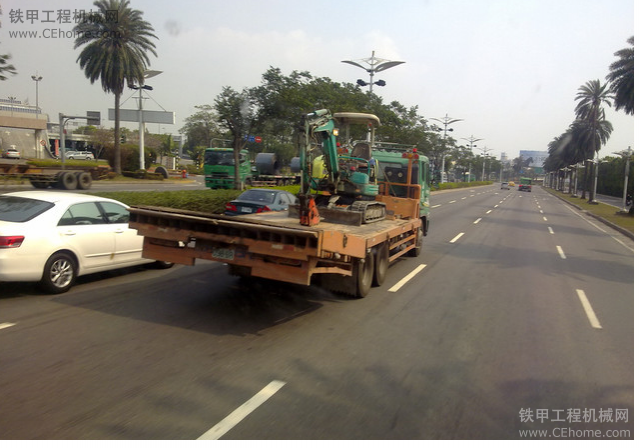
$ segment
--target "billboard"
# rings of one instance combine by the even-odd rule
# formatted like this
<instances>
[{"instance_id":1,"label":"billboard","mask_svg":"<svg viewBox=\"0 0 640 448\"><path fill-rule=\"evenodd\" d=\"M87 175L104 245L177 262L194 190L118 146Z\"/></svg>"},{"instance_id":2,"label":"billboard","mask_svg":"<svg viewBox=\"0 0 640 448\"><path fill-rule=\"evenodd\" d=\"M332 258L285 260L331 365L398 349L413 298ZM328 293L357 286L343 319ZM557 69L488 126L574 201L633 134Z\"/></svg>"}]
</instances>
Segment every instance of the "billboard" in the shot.
<instances>
[{"instance_id":1,"label":"billboard","mask_svg":"<svg viewBox=\"0 0 640 448\"><path fill-rule=\"evenodd\" d=\"M544 162L548 156L548 153L545 151L534 151L520 150L520 156L523 160L523 166L525 167L542 168Z\"/></svg>"},{"instance_id":2,"label":"billboard","mask_svg":"<svg viewBox=\"0 0 640 448\"><path fill-rule=\"evenodd\" d=\"M142 110L143 123L175 124L175 112ZM120 120L130 122L139 122L139 110L121 109L120 112ZM108 114L109 120L114 121L115 119L115 109L108 109Z\"/></svg>"}]
</instances>

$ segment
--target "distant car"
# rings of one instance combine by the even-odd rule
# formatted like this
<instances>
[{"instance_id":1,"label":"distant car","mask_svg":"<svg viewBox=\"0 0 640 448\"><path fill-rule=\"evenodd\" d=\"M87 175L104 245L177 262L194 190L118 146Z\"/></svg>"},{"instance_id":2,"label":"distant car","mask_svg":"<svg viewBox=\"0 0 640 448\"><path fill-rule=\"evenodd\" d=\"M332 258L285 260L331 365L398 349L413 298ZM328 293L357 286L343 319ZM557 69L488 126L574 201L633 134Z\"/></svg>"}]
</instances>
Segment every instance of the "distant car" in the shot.
<instances>
[{"instance_id":1,"label":"distant car","mask_svg":"<svg viewBox=\"0 0 640 448\"><path fill-rule=\"evenodd\" d=\"M3 151L2 156L3 157L5 158L20 159L20 153L17 149L13 148L10 148Z\"/></svg>"},{"instance_id":2,"label":"distant car","mask_svg":"<svg viewBox=\"0 0 640 448\"><path fill-rule=\"evenodd\" d=\"M289 206L296 203L297 198L292 194L286 191L271 189L264 189L254 188L241 193L236 199L226 204L225 215L233 216L238 215L258 213L269 211L287 210Z\"/></svg>"},{"instance_id":3,"label":"distant car","mask_svg":"<svg viewBox=\"0 0 640 448\"><path fill-rule=\"evenodd\" d=\"M514 181L510 181L508 185L510 186L508 187L515 187L515 183Z\"/></svg>"},{"instance_id":4,"label":"distant car","mask_svg":"<svg viewBox=\"0 0 640 448\"><path fill-rule=\"evenodd\" d=\"M509 184L506 182L502 182L501 185L501 189L505 189L509 190L510 188L509 189Z\"/></svg>"},{"instance_id":5,"label":"distant car","mask_svg":"<svg viewBox=\"0 0 640 448\"><path fill-rule=\"evenodd\" d=\"M142 257L143 237L138 235L136 230L128 227L129 213L125 204L114 200L83 194L52 191L22 191L0 195L0 282L38 282L45 291L52 293L61 293L69 290L78 276L109 270L155 262ZM156 262L158 267L170 267L172 263Z\"/></svg>"},{"instance_id":6,"label":"distant car","mask_svg":"<svg viewBox=\"0 0 640 448\"><path fill-rule=\"evenodd\" d=\"M66 151L65 154L65 158L69 160L94 160L95 158L92 152L88 151Z\"/></svg>"}]
</instances>

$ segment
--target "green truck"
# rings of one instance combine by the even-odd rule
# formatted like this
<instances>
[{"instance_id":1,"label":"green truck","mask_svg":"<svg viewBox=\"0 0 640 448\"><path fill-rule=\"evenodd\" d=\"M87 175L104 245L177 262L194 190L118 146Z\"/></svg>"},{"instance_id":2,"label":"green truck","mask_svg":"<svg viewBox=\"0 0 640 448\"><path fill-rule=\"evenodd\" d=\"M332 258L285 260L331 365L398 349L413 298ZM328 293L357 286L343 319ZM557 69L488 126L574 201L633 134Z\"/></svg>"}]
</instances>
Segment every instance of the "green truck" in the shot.
<instances>
[{"instance_id":1,"label":"green truck","mask_svg":"<svg viewBox=\"0 0 640 448\"><path fill-rule=\"evenodd\" d=\"M252 164L247 150L241 150L239 161L239 177L242 188L249 186L281 186L299 183L299 176L280 174L279 161L274 153L261 153L256 156L255 164ZM205 153L204 164L205 184L207 188L216 189L233 189L235 178L234 153L232 148L206 148Z\"/></svg>"},{"instance_id":2,"label":"green truck","mask_svg":"<svg viewBox=\"0 0 640 448\"><path fill-rule=\"evenodd\" d=\"M522 177L521 179L520 177L520 181L518 189L520 191L526 191L531 192L532 190L532 179L530 178L526 178Z\"/></svg>"}]
</instances>

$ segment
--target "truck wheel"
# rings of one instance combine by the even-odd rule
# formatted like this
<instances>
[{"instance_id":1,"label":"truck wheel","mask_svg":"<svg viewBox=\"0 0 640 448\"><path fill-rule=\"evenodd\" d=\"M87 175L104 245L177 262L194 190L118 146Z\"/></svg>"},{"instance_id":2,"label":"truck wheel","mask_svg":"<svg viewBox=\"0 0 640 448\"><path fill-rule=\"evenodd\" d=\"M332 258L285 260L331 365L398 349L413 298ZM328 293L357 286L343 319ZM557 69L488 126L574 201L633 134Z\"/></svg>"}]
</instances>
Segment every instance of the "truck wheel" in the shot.
<instances>
[{"instance_id":1,"label":"truck wheel","mask_svg":"<svg viewBox=\"0 0 640 448\"><path fill-rule=\"evenodd\" d=\"M66 171L59 174L58 179L58 187L65 190L72 190L76 189L78 182L76 177L74 173L69 171Z\"/></svg>"},{"instance_id":2,"label":"truck wheel","mask_svg":"<svg viewBox=\"0 0 640 448\"><path fill-rule=\"evenodd\" d=\"M374 269L373 286L381 286L385 280L387 272L389 265L389 247L388 242L384 242L374 248Z\"/></svg>"},{"instance_id":3,"label":"truck wheel","mask_svg":"<svg viewBox=\"0 0 640 448\"><path fill-rule=\"evenodd\" d=\"M89 190L92 184L92 179L91 175L87 172L80 172L78 173L77 174L77 188L81 190Z\"/></svg>"},{"instance_id":4,"label":"truck wheel","mask_svg":"<svg viewBox=\"0 0 640 448\"><path fill-rule=\"evenodd\" d=\"M75 281L77 269L75 261L69 254L63 253L56 253L49 258L45 265L42 278L40 282L41 288L50 293L57 294L65 292L69 290Z\"/></svg>"},{"instance_id":5,"label":"truck wheel","mask_svg":"<svg viewBox=\"0 0 640 448\"><path fill-rule=\"evenodd\" d=\"M356 265L354 268L354 274L352 277L354 293L353 295L357 298L364 298L371 288L374 275L374 256L372 251L366 255L363 263L359 260L355 261Z\"/></svg>"},{"instance_id":6,"label":"truck wheel","mask_svg":"<svg viewBox=\"0 0 640 448\"><path fill-rule=\"evenodd\" d=\"M418 257L420 254L422 249L423 239L423 232L422 225L421 227L417 229L416 239L416 243L414 248L409 251L409 255L413 257Z\"/></svg>"}]
</instances>

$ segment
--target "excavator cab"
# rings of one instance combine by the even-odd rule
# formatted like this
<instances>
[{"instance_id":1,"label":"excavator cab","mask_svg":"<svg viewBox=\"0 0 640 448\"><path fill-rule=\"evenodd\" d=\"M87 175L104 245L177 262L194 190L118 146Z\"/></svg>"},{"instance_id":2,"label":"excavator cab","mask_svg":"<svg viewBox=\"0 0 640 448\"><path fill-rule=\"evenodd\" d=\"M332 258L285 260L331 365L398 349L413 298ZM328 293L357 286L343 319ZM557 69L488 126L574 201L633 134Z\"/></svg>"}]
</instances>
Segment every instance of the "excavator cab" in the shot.
<instances>
[{"instance_id":1,"label":"excavator cab","mask_svg":"<svg viewBox=\"0 0 640 448\"><path fill-rule=\"evenodd\" d=\"M350 223L358 219L361 224L384 219L386 211L383 203L376 202L374 198L378 195L377 174L377 163L372 157L372 143L375 137L375 128L381 124L377 116L370 114L343 112L332 115L328 110L320 110L304 116L301 128L305 144L300 153L301 166L303 171L301 186L300 203L301 223L306 224L319 219L310 219L311 215L340 220L352 212L348 219ZM351 144L351 125L359 125L367 134L367 139ZM313 198L318 213L308 207L311 189L319 193ZM316 148L321 148L321 155L314 158L313 153ZM344 144L340 145L336 140L339 134Z\"/></svg>"}]
</instances>

